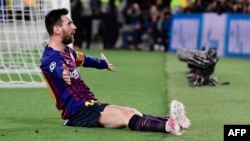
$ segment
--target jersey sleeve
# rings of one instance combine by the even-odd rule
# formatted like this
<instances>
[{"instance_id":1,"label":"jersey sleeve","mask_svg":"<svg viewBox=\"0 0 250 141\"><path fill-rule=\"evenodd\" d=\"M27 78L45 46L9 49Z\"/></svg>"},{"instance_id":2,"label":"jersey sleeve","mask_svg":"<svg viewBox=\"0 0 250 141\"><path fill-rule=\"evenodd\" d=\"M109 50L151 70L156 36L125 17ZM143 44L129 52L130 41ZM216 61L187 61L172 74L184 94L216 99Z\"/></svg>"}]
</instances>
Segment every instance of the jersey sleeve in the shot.
<instances>
[{"instance_id":1,"label":"jersey sleeve","mask_svg":"<svg viewBox=\"0 0 250 141\"><path fill-rule=\"evenodd\" d=\"M41 66L40 66L42 70L44 70L50 73L53 77L62 79L63 66L63 62L59 55L53 55L53 56L44 60L42 60Z\"/></svg>"},{"instance_id":2,"label":"jersey sleeve","mask_svg":"<svg viewBox=\"0 0 250 141\"><path fill-rule=\"evenodd\" d=\"M108 67L108 65L106 61L93 56L83 54L83 53L78 51L74 51L73 54L73 55L75 58L76 65L79 67L79 66L88 67L100 69L107 69Z\"/></svg>"},{"instance_id":3,"label":"jersey sleeve","mask_svg":"<svg viewBox=\"0 0 250 141\"><path fill-rule=\"evenodd\" d=\"M54 71L51 72L53 76L55 76L61 79L63 79L62 75L63 71L63 62L59 60L59 61L56 62L56 66L54 70Z\"/></svg>"},{"instance_id":4,"label":"jersey sleeve","mask_svg":"<svg viewBox=\"0 0 250 141\"><path fill-rule=\"evenodd\" d=\"M100 69L107 69L108 67L108 65L106 61L95 57L93 56L88 55L84 55L84 61L82 65L84 67L88 67Z\"/></svg>"}]
</instances>

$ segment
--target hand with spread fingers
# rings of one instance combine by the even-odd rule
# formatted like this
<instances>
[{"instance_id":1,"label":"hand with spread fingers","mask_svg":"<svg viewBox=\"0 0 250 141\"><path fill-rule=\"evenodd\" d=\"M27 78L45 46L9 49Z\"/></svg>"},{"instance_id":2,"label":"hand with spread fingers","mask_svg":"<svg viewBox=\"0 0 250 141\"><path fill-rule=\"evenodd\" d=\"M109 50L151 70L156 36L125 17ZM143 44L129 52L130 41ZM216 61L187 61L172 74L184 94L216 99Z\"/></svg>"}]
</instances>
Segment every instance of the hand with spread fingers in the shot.
<instances>
[{"instance_id":1,"label":"hand with spread fingers","mask_svg":"<svg viewBox=\"0 0 250 141\"><path fill-rule=\"evenodd\" d=\"M63 70L64 68L62 75L63 75L63 79L67 84L71 85L71 81L70 74L68 67L64 64L63 65Z\"/></svg>"},{"instance_id":2,"label":"hand with spread fingers","mask_svg":"<svg viewBox=\"0 0 250 141\"><path fill-rule=\"evenodd\" d=\"M114 72L115 71L115 67L110 63L109 62L103 53L100 54L102 60L105 60L107 62L108 66L107 70L108 69L110 71Z\"/></svg>"}]
</instances>

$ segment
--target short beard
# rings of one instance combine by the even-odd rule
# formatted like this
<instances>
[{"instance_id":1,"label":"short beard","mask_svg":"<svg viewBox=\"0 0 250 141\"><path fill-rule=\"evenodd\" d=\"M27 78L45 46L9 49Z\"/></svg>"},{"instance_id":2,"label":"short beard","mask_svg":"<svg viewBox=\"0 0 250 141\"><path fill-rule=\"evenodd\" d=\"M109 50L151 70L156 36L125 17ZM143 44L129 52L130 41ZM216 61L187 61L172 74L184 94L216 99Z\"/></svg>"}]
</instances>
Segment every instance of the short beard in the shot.
<instances>
[{"instance_id":1,"label":"short beard","mask_svg":"<svg viewBox=\"0 0 250 141\"><path fill-rule=\"evenodd\" d=\"M67 45L73 42L74 41L70 38L63 38L62 43L65 45Z\"/></svg>"},{"instance_id":2,"label":"short beard","mask_svg":"<svg viewBox=\"0 0 250 141\"><path fill-rule=\"evenodd\" d=\"M68 34L64 32L63 33L62 43L65 45L67 45L73 42L73 40L71 36L68 36Z\"/></svg>"}]
</instances>

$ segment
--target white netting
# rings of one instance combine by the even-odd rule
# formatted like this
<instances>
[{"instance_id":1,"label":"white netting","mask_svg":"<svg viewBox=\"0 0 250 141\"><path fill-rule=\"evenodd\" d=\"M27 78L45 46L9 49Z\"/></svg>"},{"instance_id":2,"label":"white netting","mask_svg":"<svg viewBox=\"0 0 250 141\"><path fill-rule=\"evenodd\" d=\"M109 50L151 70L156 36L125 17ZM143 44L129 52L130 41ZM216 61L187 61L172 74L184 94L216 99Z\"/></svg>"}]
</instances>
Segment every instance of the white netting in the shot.
<instances>
[{"instance_id":1,"label":"white netting","mask_svg":"<svg viewBox=\"0 0 250 141\"><path fill-rule=\"evenodd\" d=\"M47 43L48 37L44 24L44 18L46 13L50 10L54 8L64 7L69 9L70 5L69 0L0 0L0 87L46 87L39 67L40 63L39 59L43 49L44 45Z\"/></svg>"}]
</instances>

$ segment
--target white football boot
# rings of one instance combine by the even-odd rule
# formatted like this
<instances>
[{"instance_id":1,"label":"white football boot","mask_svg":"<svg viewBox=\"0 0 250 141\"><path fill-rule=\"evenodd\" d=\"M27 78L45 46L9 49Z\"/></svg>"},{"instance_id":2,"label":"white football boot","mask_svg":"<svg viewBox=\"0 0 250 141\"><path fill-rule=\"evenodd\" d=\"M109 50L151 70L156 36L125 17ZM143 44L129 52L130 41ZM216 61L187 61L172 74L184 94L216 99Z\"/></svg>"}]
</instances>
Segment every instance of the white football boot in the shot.
<instances>
[{"instance_id":1,"label":"white football boot","mask_svg":"<svg viewBox=\"0 0 250 141\"><path fill-rule=\"evenodd\" d=\"M174 101L171 101L170 110L170 117L168 121L166 123L166 129L167 133L169 131L173 134L177 136L183 135L184 131L183 129L188 129L190 127L191 123L189 119L186 116L185 106L180 102L176 100L172 100Z\"/></svg>"},{"instance_id":2,"label":"white football boot","mask_svg":"<svg viewBox=\"0 0 250 141\"><path fill-rule=\"evenodd\" d=\"M175 100L177 104L179 107L181 114L181 119L180 126L184 129L189 129L189 128L191 124L190 120L187 118L184 104L176 100Z\"/></svg>"}]
</instances>

